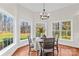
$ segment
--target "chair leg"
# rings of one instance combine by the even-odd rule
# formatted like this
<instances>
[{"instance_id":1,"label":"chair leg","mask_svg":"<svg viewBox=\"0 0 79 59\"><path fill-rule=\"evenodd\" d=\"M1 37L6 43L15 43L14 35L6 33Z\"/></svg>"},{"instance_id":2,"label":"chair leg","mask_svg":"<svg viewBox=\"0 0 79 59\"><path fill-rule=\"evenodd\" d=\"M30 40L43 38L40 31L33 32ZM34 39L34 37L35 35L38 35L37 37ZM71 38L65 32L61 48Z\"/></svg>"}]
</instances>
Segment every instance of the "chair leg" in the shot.
<instances>
[{"instance_id":1,"label":"chair leg","mask_svg":"<svg viewBox=\"0 0 79 59\"><path fill-rule=\"evenodd\" d=\"M41 57L43 54L43 52L41 48L40 55Z\"/></svg>"},{"instance_id":2,"label":"chair leg","mask_svg":"<svg viewBox=\"0 0 79 59\"><path fill-rule=\"evenodd\" d=\"M52 50L52 56L54 56L54 52Z\"/></svg>"},{"instance_id":3,"label":"chair leg","mask_svg":"<svg viewBox=\"0 0 79 59\"><path fill-rule=\"evenodd\" d=\"M59 50L58 49L58 45L57 47L57 55L58 57Z\"/></svg>"},{"instance_id":4,"label":"chair leg","mask_svg":"<svg viewBox=\"0 0 79 59\"><path fill-rule=\"evenodd\" d=\"M41 51L42 56L44 56L45 52L44 54L44 50Z\"/></svg>"},{"instance_id":5,"label":"chair leg","mask_svg":"<svg viewBox=\"0 0 79 59\"><path fill-rule=\"evenodd\" d=\"M39 56L39 50L37 50L37 56Z\"/></svg>"},{"instance_id":6,"label":"chair leg","mask_svg":"<svg viewBox=\"0 0 79 59\"><path fill-rule=\"evenodd\" d=\"M30 57L30 52L31 48L29 46L29 55Z\"/></svg>"},{"instance_id":7,"label":"chair leg","mask_svg":"<svg viewBox=\"0 0 79 59\"><path fill-rule=\"evenodd\" d=\"M53 49L53 57L54 55L54 47Z\"/></svg>"}]
</instances>

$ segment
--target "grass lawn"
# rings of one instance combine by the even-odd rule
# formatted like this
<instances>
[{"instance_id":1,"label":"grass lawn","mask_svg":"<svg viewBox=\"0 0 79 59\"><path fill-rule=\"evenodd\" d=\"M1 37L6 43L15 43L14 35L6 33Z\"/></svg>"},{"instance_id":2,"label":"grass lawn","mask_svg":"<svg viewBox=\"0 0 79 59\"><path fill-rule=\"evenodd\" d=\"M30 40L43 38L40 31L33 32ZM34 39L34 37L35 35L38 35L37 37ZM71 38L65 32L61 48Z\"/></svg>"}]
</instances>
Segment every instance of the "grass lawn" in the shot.
<instances>
[{"instance_id":1,"label":"grass lawn","mask_svg":"<svg viewBox=\"0 0 79 59\"><path fill-rule=\"evenodd\" d=\"M1 42L6 38L12 38L13 36L13 34L9 32L3 32L1 33L0 34L0 42ZM20 38L22 40L28 39L28 37L29 33L21 33Z\"/></svg>"},{"instance_id":2,"label":"grass lawn","mask_svg":"<svg viewBox=\"0 0 79 59\"><path fill-rule=\"evenodd\" d=\"M28 39L29 33L21 33L20 38L22 40Z\"/></svg>"},{"instance_id":3,"label":"grass lawn","mask_svg":"<svg viewBox=\"0 0 79 59\"><path fill-rule=\"evenodd\" d=\"M62 39L69 39L70 41L71 37L72 36L62 36Z\"/></svg>"},{"instance_id":4,"label":"grass lawn","mask_svg":"<svg viewBox=\"0 0 79 59\"><path fill-rule=\"evenodd\" d=\"M0 42L4 41L3 40L3 39L8 38L12 38L13 36L13 34L9 32L3 32L1 33L0 34Z\"/></svg>"}]
</instances>

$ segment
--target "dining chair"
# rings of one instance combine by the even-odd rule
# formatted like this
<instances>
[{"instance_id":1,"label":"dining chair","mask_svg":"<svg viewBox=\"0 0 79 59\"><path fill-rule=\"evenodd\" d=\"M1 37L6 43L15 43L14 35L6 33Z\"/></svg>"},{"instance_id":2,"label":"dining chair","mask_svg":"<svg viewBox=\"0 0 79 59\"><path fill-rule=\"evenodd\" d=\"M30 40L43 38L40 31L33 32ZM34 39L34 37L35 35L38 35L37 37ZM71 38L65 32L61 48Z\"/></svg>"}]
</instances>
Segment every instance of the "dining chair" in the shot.
<instances>
[{"instance_id":1,"label":"dining chair","mask_svg":"<svg viewBox=\"0 0 79 59\"><path fill-rule=\"evenodd\" d=\"M59 52L58 45L58 36L56 36L55 39L54 50L55 51L57 52L57 57Z\"/></svg>"},{"instance_id":2,"label":"dining chair","mask_svg":"<svg viewBox=\"0 0 79 59\"><path fill-rule=\"evenodd\" d=\"M28 55L30 56L32 51L33 52L35 52L31 50L34 48L34 45L32 41L31 37L28 37L29 48L29 52Z\"/></svg>"},{"instance_id":3,"label":"dining chair","mask_svg":"<svg viewBox=\"0 0 79 59\"><path fill-rule=\"evenodd\" d=\"M42 51L42 56L46 55L44 54L47 53L52 53L54 57L54 40L56 39L52 38L44 38L44 40L42 44L41 43Z\"/></svg>"},{"instance_id":4,"label":"dining chair","mask_svg":"<svg viewBox=\"0 0 79 59\"><path fill-rule=\"evenodd\" d=\"M40 46L40 42L43 40L39 37L36 37L35 40L34 44L36 45L34 45L36 52L37 50L37 56L40 56L41 47Z\"/></svg>"}]
</instances>

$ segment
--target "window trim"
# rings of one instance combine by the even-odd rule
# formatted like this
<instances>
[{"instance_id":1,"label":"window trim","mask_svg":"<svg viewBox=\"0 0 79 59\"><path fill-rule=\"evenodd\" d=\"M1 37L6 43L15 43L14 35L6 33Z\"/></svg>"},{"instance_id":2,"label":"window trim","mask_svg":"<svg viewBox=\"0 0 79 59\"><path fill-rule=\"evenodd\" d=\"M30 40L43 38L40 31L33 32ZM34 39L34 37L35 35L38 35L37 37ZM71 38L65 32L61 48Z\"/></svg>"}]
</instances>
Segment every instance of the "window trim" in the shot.
<instances>
[{"instance_id":1,"label":"window trim","mask_svg":"<svg viewBox=\"0 0 79 59\"><path fill-rule=\"evenodd\" d=\"M62 19L54 21L51 22L53 23L51 24L56 23L60 22L59 23L59 31L61 31L61 27L62 29L61 24L62 22L69 21L71 22L71 39L70 40L68 39L63 39L60 37L62 37L60 32L60 36L59 40L69 41L73 41L73 18L71 18L65 19L67 18L63 19L62 17ZM54 30L52 29L52 32ZM52 27L53 28L53 24L52 26ZM53 35L53 34L52 33L52 35Z\"/></svg>"},{"instance_id":2,"label":"window trim","mask_svg":"<svg viewBox=\"0 0 79 59\"><path fill-rule=\"evenodd\" d=\"M17 44L15 43L13 43L8 46L4 48L0 51L0 56L6 52L14 46Z\"/></svg>"},{"instance_id":3,"label":"window trim","mask_svg":"<svg viewBox=\"0 0 79 59\"><path fill-rule=\"evenodd\" d=\"M47 26L47 22L43 21L45 22L35 22L35 32L34 30L35 34L35 38L36 36L36 24L44 24L45 26L45 31L46 29L45 34L47 37L47 31L48 33Z\"/></svg>"},{"instance_id":4,"label":"window trim","mask_svg":"<svg viewBox=\"0 0 79 59\"><path fill-rule=\"evenodd\" d=\"M19 33L21 34L20 30L21 31L20 27L21 29L21 26L20 26L23 21L25 22L29 22L28 23L31 27L31 31L30 35L32 36L32 21L31 21L27 19L22 18L21 20L20 18L19 27ZM20 42L23 42L29 40L27 39L21 40L20 38L20 34L19 37Z\"/></svg>"},{"instance_id":5,"label":"window trim","mask_svg":"<svg viewBox=\"0 0 79 59\"><path fill-rule=\"evenodd\" d=\"M7 16L10 16L12 18L12 21L13 21L13 33L12 33L13 34L13 43L10 44L10 45L9 45L0 50L1 53L0 53L0 55L4 53L15 44L15 36L14 36L15 27L14 26L15 25L15 17L13 16L14 15L3 9L0 9L0 13L2 13L2 15L7 15ZM3 17L3 16L2 16ZM3 18L2 19L3 19Z\"/></svg>"}]
</instances>

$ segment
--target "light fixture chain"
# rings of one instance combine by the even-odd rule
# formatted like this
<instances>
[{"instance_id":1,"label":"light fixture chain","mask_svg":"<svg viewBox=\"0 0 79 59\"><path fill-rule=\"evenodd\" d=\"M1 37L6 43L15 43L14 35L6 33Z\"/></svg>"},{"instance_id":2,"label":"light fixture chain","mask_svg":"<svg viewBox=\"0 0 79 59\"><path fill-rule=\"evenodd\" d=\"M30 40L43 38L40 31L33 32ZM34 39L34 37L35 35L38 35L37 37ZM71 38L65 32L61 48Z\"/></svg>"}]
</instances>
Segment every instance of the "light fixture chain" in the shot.
<instances>
[{"instance_id":1,"label":"light fixture chain","mask_svg":"<svg viewBox=\"0 0 79 59\"><path fill-rule=\"evenodd\" d=\"M45 9L45 3L43 3L43 9Z\"/></svg>"}]
</instances>

